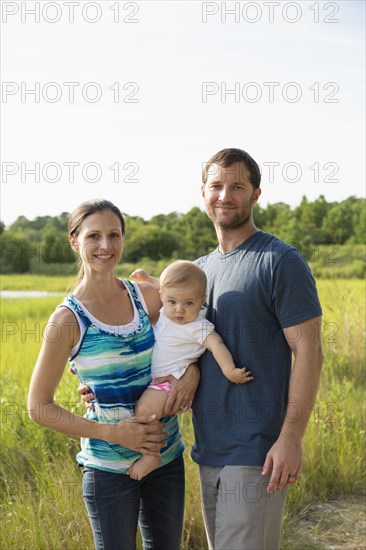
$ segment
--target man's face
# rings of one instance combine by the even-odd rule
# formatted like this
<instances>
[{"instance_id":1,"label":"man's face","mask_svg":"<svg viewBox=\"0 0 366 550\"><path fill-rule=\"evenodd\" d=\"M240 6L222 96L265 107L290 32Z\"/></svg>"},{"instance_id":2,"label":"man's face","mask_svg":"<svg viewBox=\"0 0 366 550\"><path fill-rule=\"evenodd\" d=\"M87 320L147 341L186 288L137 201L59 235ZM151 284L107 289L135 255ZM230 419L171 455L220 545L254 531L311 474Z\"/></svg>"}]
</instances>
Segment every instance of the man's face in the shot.
<instances>
[{"instance_id":1,"label":"man's face","mask_svg":"<svg viewBox=\"0 0 366 550\"><path fill-rule=\"evenodd\" d=\"M249 180L247 169L242 162L237 162L226 168L214 163L210 168L206 183L202 185L202 195L204 199L207 214L216 226L224 230L236 229L246 225L252 218L252 212L253 204L258 200L261 190L257 189L254 190L252 185Z\"/></svg>"}]
</instances>

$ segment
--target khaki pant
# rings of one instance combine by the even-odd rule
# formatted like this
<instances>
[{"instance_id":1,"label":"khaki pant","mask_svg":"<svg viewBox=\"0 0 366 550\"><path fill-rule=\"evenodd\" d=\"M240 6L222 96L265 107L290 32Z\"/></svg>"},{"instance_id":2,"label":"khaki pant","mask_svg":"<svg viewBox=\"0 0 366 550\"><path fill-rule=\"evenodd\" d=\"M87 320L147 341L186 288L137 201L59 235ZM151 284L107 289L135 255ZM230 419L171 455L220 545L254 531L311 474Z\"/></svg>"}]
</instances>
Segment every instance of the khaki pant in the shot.
<instances>
[{"instance_id":1,"label":"khaki pant","mask_svg":"<svg viewBox=\"0 0 366 550\"><path fill-rule=\"evenodd\" d=\"M267 493L269 476L261 476L262 467L231 466L217 467L200 466L200 477L203 513L209 550L276 550L280 548L281 525L286 497L287 489Z\"/></svg>"}]
</instances>

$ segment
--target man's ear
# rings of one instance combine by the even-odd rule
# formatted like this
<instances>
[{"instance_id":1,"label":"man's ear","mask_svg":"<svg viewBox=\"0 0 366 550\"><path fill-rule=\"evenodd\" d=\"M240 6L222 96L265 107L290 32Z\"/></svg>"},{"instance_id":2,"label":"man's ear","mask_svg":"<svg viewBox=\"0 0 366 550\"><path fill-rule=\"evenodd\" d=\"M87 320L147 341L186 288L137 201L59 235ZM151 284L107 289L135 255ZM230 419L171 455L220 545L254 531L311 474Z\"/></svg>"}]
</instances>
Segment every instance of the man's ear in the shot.
<instances>
[{"instance_id":1,"label":"man's ear","mask_svg":"<svg viewBox=\"0 0 366 550\"><path fill-rule=\"evenodd\" d=\"M202 305L205 303L207 297L206 293L203 298Z\"/></svg>"},{"instance_id":2,"label":"man's ear","mask_svg":"<svg viewBox=\"0 0 366 550\"><path fill-rule=\"evenodd\" d=\"M254 204L258 201L259 197L261 194L261 190L262 189L258 188L254 190L251 200L251 203Z\"/></svg>"}]
</instances>

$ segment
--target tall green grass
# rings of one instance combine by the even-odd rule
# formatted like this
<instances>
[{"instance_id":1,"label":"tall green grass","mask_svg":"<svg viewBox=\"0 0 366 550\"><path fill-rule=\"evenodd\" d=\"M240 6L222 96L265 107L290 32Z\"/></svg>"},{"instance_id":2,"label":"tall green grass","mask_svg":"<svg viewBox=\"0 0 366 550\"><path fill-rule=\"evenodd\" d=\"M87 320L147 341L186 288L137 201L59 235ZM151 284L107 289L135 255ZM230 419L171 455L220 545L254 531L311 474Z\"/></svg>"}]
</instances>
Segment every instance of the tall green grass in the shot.
<instances>
[{"instance_id":1,"label":"tall green grass","mask_svg":"<svg viewBox=\"0 0 366 550\"><path fill-rule=\"evenodd\" d=\"M69 275L68 274L59 276L55 275L50 276L39 274L5 274L1 275L1 290L35 290L64 293L70 291L73 287L76 275L76 267L73 267L73 274ZM128 278L132 271L142 266L149 271L151 275L158 277L163 270L170 262L166 260L153 261L147 258L138 264L124 262L116 267L116 276L121 277Z\"/></svg>"},{"instance_id":2,"label":"tall green grass","mask_svg":"<svg viewBox=\"0 0 366 550\"><path fill-rule=\"evenodd\" d=\"M314 276L318 279L340 279L357 278L361 279L365 278L366 268L365 254L366 250L365 245L357 244L338 245L334 244L324 245L314 245L309 262ZM31 270L31 274L5 274L1 276L1 288L5 290L44 290L66 292L67 289L72 287L77 269L76 264L42 264L36 263ZM116 269L116 275L124 277L128 277L131 272L138 267L143 267L155 276L159 276L163 269L169 264L170 260L164 260L154 261L148 258L143 258L137 264L123 261Z\"/></svg>"},{"instance_id":3,"label":"tall green grass","mask_svg":"<svg viewBox=\"0 0 366 550\"><path fill-rule=\"evenodd\" d=\"M92 536L81 495L81 474L75 463L78 441L38 426L28 419L26 408L27 391L32 370L40 347L43 329L49 315L60 300L56 297L34 299L7 299L2 301L1 412L2 427L0 452L1 470L0 478L2 523L0 547L6 549L36 549L63 550L93 547ZM359 280L318 281L319 291L324 311L323 345L325 358L321 385L317 401L311 416L304 444L304 474L301 482L290 488L284 525L286 546L286 529L296 522L296 518L305 513L310 503L315 500L325 500L339 495L361 491L365 467L363 455L364 413L362 406L364 395L364 327L365 315L363 282ZM199 550L206 548L204 531L201 515L197 467L189 458L189 449L194 441L189 412L180 419L186 450L187 490L183 550ZM56 397L60 404L83 415L83 410L76 393L77 379L66 370ZM42 290L61 290L51 280L45 280Z\"/></svg>"},{"instance_id":4,"label":"tall green grass","mask_svg":"<svg viewBox=\"0 0 366 550\"><path fill-rule=\"evenodd\" d=\"M13 274L8 274L4 275L1 275L1 290L32 291L42 291L66 293L68 288L73 284L74 276L53 276L51 277L43 275Z\"/></svg>"}]
</instances>

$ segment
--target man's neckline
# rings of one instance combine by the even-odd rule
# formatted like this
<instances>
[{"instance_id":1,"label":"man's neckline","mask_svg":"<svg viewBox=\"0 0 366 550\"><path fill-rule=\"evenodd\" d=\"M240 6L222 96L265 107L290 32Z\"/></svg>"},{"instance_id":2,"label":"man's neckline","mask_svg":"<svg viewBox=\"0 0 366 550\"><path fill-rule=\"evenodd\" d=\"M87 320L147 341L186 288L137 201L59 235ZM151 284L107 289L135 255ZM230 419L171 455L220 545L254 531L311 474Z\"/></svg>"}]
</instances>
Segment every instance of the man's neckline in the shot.
<instances>
[{"instance_id":1,"label":"man's neckline","mask_svg":"<svg viewBox=\"0 0 366 550\"><path fill-rule=\"evenodd\" d=\"M221 256L226 256L237 252L238 250L243 248L247 243L251 242L254 238L254 237L258 237L259 235L265 233L261 230L257 230L251 235L243 241L240 243L238 243L236 247L226 252L221 252L220 247L220 243L217 247L216 250Z\"/></svg>"}]
</instances>

